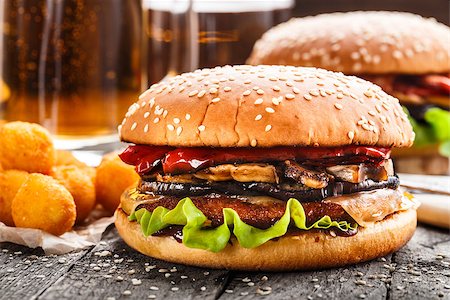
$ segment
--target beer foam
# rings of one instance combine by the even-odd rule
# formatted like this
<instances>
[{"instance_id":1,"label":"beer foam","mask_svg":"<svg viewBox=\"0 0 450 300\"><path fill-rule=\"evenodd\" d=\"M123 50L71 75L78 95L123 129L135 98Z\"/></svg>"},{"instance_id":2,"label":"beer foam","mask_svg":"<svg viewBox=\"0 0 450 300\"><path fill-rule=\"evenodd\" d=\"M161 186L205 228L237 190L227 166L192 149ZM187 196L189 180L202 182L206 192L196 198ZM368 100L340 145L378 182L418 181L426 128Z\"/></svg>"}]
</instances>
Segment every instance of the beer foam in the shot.
<instances>
[{"instance_id":1,"label":"beer foam","mask_svg":"<svg viewBox=\"0 0 450 300\"><path fill-rule=\"evenodd\" d=\"M230 0L226 1L208 0L143 0L143 8L161 11L168 11L174 13L183 13L188 11L190 2L192 1L192 8L194 12L203 13L228 13L251 12L267 11L279 9L286 9L294 5L294 0L267 0L263 1L259 0Z\"/></svg>"}]
</instances>

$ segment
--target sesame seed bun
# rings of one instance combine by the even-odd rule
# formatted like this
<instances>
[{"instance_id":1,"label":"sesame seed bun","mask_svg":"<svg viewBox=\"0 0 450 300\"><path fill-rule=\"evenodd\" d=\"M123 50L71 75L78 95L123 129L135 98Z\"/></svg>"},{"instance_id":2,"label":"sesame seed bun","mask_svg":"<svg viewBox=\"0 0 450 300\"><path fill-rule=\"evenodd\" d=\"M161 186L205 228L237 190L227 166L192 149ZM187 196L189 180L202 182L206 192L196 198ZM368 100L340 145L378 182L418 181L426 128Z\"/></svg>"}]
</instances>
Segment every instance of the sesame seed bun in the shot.
<instances>
[{"instance_id":1,"label":"sesame seed bun","mask_svg":"<svg viewBox=\"0 0 450 300\"><path fill-rule=\"evenodd\" d=\"M412 74L439 73L450 72L450 48L448 44L450 37L450 28L434 20L408 13L392 12L381 12L356 12L323 14L311 17L292 19L271 29L255 44L252 54L248 60L248 64L276 64L302 66L313 66L351 74L382 74L389 73Z\"/></svg>"},{"instance_id":2,"label":"sesame seed bun","mask_svg":"<svg viewBox=\"0 0 450 300\"><path fill-rule=\"evenodd\" d=\"M266 243L256 248L248 249L241 247L234 237L223 251L216 253L199 249L189 248L169 237L144 236L137 222L130 222L122 209L118 208L115 213L116 218L115 225L120 235L126 243L138 251L146 255L171 262L204 267L233 269L254 271L258 270L275 271L321 269L358 263L386 255L395 251L402 247L412 236L416 227L416 211L412 209L395 213L378 222L374 226L365 228L359 227L357 235L349 237L332 236L319 231L292 233Z\"/></svg>"},{"instance_id":3,"label":"sesame seed bun","mask_svg":"<svg viewBox=\"0 0 450 300\"><path fill-rule=\"evenodd\" d=\"M362 79L320 69L279 66L227 66L211 69L204 69L180 75L155 85L141 95L138 101L131 106L119 129L121 140L137 144L158 145L167 145L177 147L262 147L285 146L314 146L329 147L356 144L386 147L407 147L413 143L414 133L397 99L385 93L377 86Z\"/></svg>"}]
</instances>

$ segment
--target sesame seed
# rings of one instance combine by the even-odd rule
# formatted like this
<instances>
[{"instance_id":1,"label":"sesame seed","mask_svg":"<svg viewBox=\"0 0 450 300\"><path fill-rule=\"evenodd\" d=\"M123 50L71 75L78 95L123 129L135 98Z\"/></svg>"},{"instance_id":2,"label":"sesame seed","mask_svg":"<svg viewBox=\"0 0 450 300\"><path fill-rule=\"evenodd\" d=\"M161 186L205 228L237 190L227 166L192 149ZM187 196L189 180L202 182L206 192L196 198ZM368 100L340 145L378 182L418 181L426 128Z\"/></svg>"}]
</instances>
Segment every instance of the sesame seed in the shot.
<instances>
[{"instance_id":1,"label":"sesame seed","mask_svg":"<svg viewBox=\"0 0 450 300\"><path fill-rule=\"evenodd\" d=\"M273 81L277 81L278 80L277 77L272 76L268 78L270 79L268 80Z\"/></svg>"},{"instance_id":2,"label":"sesame seed","mask_svg":"<svg viewBox=\"0 0 450 300\"><path fill-rule=\"evenodd\" d=\"M250 144L251 144L252 147L256 147L257 145L257 140L256 139L252 139Z\"/></svg>"},{"instance_id":3,"label":"sesame seed","mask_svg":"<svg viewBox=\"0 0 450 300\"><path fill-rule=\"evenodd\" d=\"M276 111L274 109L270 107L266 107L265 110L265 111L269 113L273 113Z\"/></svg>"},{"instance_id":4,"label":"sesame seed","mask_svg":"<svg viewBox=\"0 0 450 300\"><path fill-rule=\"evenodd\" d=\"M190 120L191 116L191 115L187 113L185 116L186 121L187 120Z\"/></svg>"},{"instance_id":5,"label":"sesame seed","mask_svg":"<svg viewBox=\"0 0 450 300\"><path fill-rule=\"evenodd\" d=\"M192 97L198 94L198 91L196 90L192 90L194 91L189 92L188 96L191 97Z\"/></svg>"},{"instance_id":6,"label":"sesame seed","mask_svg":"<svg viewBox=\"0 0 450 300\"><path fill-rule=\"evenodd\" d=\"M342 99L343 98L343 94L341 93L337 93L336 96L338 99Z\"/></svg>"},{"instance_id":7,"label":"sesame seed","mask_svg":"<svg viewBox=\"0 0 450 300\"><path fill-rule=\"evenodd\" d=\"M262 119L262 115L260 114L259 114L255 117L255 121L261 120Z\"/></svg>"},{"instance_id":8,"label":"sesame seed","mask_svg":"<svg viewBox=\"0 0 450 300\"><path fill-rule=\"evenodd\" d=\"M144 132L147 133L149 128L147 123L144 128Z\"/></svg>"},{"instance_id":9,"label":"sesame seed","mask_svg":"<svg viewBox=\"0 0 450 300\"><path fill-rule=\"evenodd\" d=\"M218 91L218 89L216 88L210 88L209 91L210 94L216 94Z\"/></svg>"},{"instance_id":10,"label":"sesame seed","mask_svg":"<svg viewBox=\"0 0 450 300\"><path fill-rule=\"evenodd\" d=\"M180 135L183 129L182 127L178 127L176 131L177 136L181 136Z\"/></svg>"},{"instance_id":11,"label":"sesame seed","mask_svg":"<svg viewBox=\"0 0 450 300\"><path fill-rule=\"evenodd\" d=\"M175 129L175 128L172 124L168 124L167 127L170 131L176 130Z\"/></svg>"},{"instance_id":12,"label":"sesame seed","mask_svg":"<svg viewBox=\"0 0 450 300\"><path fill-rule=\"evenodd\" d=\"M243 96L247 96L251 94L251 90L247 90L243 92Z\"/></svg>"},{"instance_id":13,"label":"sesame seed","mask_svg":"<svg viewBox=\"0 0 450 300\"><path fill-rule=\"evenodd\" d=\"M137 124L138 123L134 122L131 127L131 131L135 130L137 126Z\"/></svg>"},{"instance_id":14,"label":"sesame seed","mask_svg":"<svg viewBox=\"0 0 450 300\"><path fill-rule=\"evenodd\" d=\"M155 98L153 98L155 97L151 98L149 102L148 101L148 105L150 106L151 109L154 105L155 103Z\"/></svg>"},{"instance_id":15,"label":"sesame seed","mask_svg":"<svg viewBox=\"0 0 450 300\"><path fill-rule=\"evenodd\" d=\"M199 127L198 125L198 129L201 133L202 132L205 130L205 126L204 125L200 125Z\"/></svg>"},{"instance_id":16,"label":"sesame seed","mask_svg":"<svg viewBox=\"0 0 450 300\"><path fill-rule=\"evenodd\" d=\"M327 95L327 94L324 90L320 89L322 90L319 90L320 94L322 97L326 97Z\"/></svg>"},{"instance_id":17,"label":"sesame seed","mask_svg":"<svg viewBox=\"0 0 450 300\"><path fill-rule=\"evenodd\" d=\"M231 87L227 86L225 88L224 86L224 91L227 92L231 91Z\"/></svg>"},{"instance_id":18,"label":"sesame seed","mask_svg":"<svg viewBox=\"0 0 450 300\"><path fill-rule=\"evenodd\" d=\"M178 118L174 118L173 121L175 124L179 124L180 123L180 119Z\"/></svg>"},{"instance_id":19,"label":"sesame seed","mask_svg":"<svg viewBox=\"0 0 450 300\"><path fill-rule=\"evenodd\" d=\"M280 104L280 100L278 98L274 97L273 99L272 97L272 103L277 106L278 105Z\"/></svg>"},{"instance_id":20,"label":"sesame seed","mask_svg":"<svg viewBox=\"0 0 450 300\"><path fill-rule=\"evenodd\" d=\"M212 99L211 101L212 103L216 103L220 101L221 99L217 97L217 98Z\"/></svg>"},{"instance_id":21,"label":"sesame seed","mask_svg":"<svg viewBox=\"0 0 450 300\"><path fill-rule=\"evenodd\" d=\"M205 90L201 90L198 94L197 97L199 98L203 97L206 93L206 91Z\"/></svg>"},{"instance_id":22,"label":"sesame seed","mask_svg":"<svg viewBox=\"0 0 450 300\"><path fill-rule=\"evenodd\" d=\"M304 99L309 101L312 100L312 96L308 94L304 94L303 97Z\"/></svg>"},{"instance_id":23,"label":"sesame seed","mask_svg":"<svg viewBox=\"0 0 450 300\"><path fill-rule=\"evenodd\" d=\"M362 127L364 130L371 131L371 126L366 123L365 123L361 125L363 126Z\"/></svg>"},{"instance_id":24,"label":"sesame seed","mask_svg":"<svg viewBox=\"0 0 450 300\"><path fill-rule=\"evenodd\" d=\"M263 95L264 93L264 91L260 89L259 89L256 91L258 95Z\"/></svg>"},{"instance_id":25,"label":"sesame seed","mask_svg":"<svg viewBox=\"0 0 450 300\"><path fill-rule=\"evenodd\" d=\"M381 106L377 104L375 107L378 112L381 113L382 109L381 111Z\"/></svg>"},{"instance_id":26,"label":"sesame seed","mask_svg":"<svg viewBox=\"0 0 450 300\"><path fill-rule=\"evenodd\" d=\"M285 95L285 98L289 100L291 100L295 98L295 95L289 93Z\"/></svg>"},{"instance_id":27,"label":"sesame seed","mask_svg":"<svg viewBox=\"0 0 450 300\"><path fill-rule=\"evenodd\" d=\"M354 136L355 135L353 131L349 131L347 135L349 139L353 140Z\"/></svg>"},{"instance_id":28,"label":"sesame seed","mask_svg":"<svg viewBox=\"0 0 450 300\"><path fill-rule=\"evenodd\" d=\"M375 125L376 124L373 120L369 120L368 123L371 125Z\"/></svg>"},{"instance_id":29,"label":"sesame seed","mask_svg":"<svg viewBox=\"0 0 450 300\"><path fill-rule=\"evenodd\" d=\"M278 86L274 86L271 88L275 91L279 91L282 89Z\"/></svg>"},{"instance_id":30,"label":"sesame seed","mask_svg":"<svg viewBox=\"0 0 450 300\"><path fill-rule=\"evenodd\" d=\"M293 87L294 83L293 85L293 82L289 81L285 83L287 85L285 86L292 87Z\"/></svg>"},{"instance_id":31,"label":"sesame seed","mask_svg":"<svg viewBox=\"0 0 450 300\"><path fill-rule=\"evenodd\" d=\"M360 54L357 52L352 52L351 55L351 59L356 60L358 60L360 58Z\"/></svg>"},{"instance_id":32,"label":"sesame seed","mask_svg":"<svg viewBox=\"0 0 450 300\"><path fill-rule=\"evenodd\" d=\"M394 55L392 56L396 59L401 59L403 57L403 53L401 51L397 50L395 50L392 55Z\"/></svg>"},{"instance_id":33,"label":"sesame seed","mask_svg":"<svg viewBox=\"0 0 450 300\"><path fill-rule=\"evenodd\" d=\"M133 278L132 281L132 285L136 285L134 286L138 285L141 285L142 283L142 281L138 279Z\"/></svg>"},{"instance_id":34,"label":"sesame seed","mask_svg":"<svg viewBox=\"0 0 450 300\"><path fill-rule=\"evenodd\" d=\"M371 110L371 111L368 112L369 115L374 116L376 115L376 112Z\"/></svg>"},{"instance_id":35,"label":"sesame seed","mask_svg":"<svg viewBox=\"0 0 450 300\"><path fill-rule=\"evenodd\" d=\"M160 119L157 117L156 117L153 122L154 124L155 122L155 124L159 122Z\"/></svg>"},{"instance_id":36,"label":"sesame seed","mask_svg":"<svg viewBox=\"0 0 450 300\"><path fill-rule=\"evenodd\" d=\"M295 87L292 89L295 94L299 94L300 92L301 91L297 88Z\"/></svg>"},{"instance_id":37,"label":"sesame seed","mask_svg":"<svg viewBox=\"0 0 450 300\"><path fill-rule=\"evenodd\" d=\"M272 126L270 125L266 125L265 130L267 132L271 130L272 128Z\"/></svg>"},{"instance_id":38,"label":"sesame seed","mask_svg":"<svg viewBox=\"0 0 450 300\"><path fill-rule=\"evenodd\" d=\"M245 79L244 84L249 84L253 81L249 80L246 80Z\"/></svg>"},{"instance_id":39,"label":"sesame seed","mask_svg":"<svg viewBox=\"0 0 450 300\"><path fill-rule=\"evenodd\" d=\"M149 118L147 117L151 114L149 112L145 112L144 114L144 118Z\"/></svg>"},{"instance_id":40,"label":"sesame seed","mask_svg":"<svg viewBox=\"0 0 450 300\"><path fill-rule=\"evenodd\" d=\"M344 108L343 107L340 103L335 103L334 105L336 109L340 110Z\"/></svg>"},{"instance_id":41,"label":"sesame seed","mask_svg":"<svg viewBox=\"0 0 450 300\"><path fill-rule=\"evenodd\" d=\"M167 116L168 112L167 110L164 110L163 114L163 118L165 118Z\"/></svg>"},{"instance_id":42,"label":"sesame seed","mask_svg":"<svg viewBox=\"0 0 450 300\"><path fill-rule=\"evenodd\" d=\"M311 96L315 96L316 97L320 95L318 91L316 90L310 90L309 93Z\"/></svg>"},{"instance_id":43,"label":"sesame seed","mask_svg":"<svg viewBox=\"0 0 450 300\"><path fill-rule=\"evenodd\" d=\"M124 290L122 294L126 296L127 296L131 295L131 291L129 290L125 290L125 292Z\"/></svg>"},{"instance_id":44,"label":"sesame seed","mask_svg":"<svg viewBox=\"0 0 450 300\"><path fill-rule=\"evenodd\" d=\"M370 90L366 90L364 93L365 96L369 98L373 97L374 95L374 93Z\"/></svg>"},{"instance_id":45,"label":"sesame seed","mask_svg":"<svg viewBox=\"0 0 450 300\"><path fill-rule=\"evenodd\" d=\"M254 104L257 105L262 104L263 103L263 99L261 98L259 98L255 100Z\"/></svg>"}]
</instances>

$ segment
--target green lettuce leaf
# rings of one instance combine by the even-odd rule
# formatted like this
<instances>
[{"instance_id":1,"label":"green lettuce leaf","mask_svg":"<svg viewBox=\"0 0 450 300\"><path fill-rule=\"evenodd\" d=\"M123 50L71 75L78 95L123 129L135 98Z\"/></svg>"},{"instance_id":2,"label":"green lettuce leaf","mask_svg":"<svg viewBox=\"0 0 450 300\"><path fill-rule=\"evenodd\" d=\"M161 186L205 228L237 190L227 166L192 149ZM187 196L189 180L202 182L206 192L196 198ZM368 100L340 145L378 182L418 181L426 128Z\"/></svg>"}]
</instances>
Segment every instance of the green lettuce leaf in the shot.
<instances>
[{"instance_id":1,"label":"green lettuce leaf","mask_svg":"<svg viewBox=\"0 0 450 300\"><path fill-rule=\"evenodd\" d=\"M436 107L428 109L425 113L424 118L426 122L425 124L417 122L414 118L412 118L406 108L404 108L405 111L416 135L415 137L414 146L421 147L435 144L439 144L439 151L442 156L450 157L450 112Z\"/></svg>"},{"instance_id":2,"label":"green lettuce leaf","mask_svg":"<svg viewBox=\"0 0 450 300\"><path fill-rule=\"evenodd\" d=\"M355 230L358 224L353 225L345 221L332 221L329 216L325 216L310 226L306 226L306 216L303 208L300 202L295 199L288 200L285 213L274 225L267 229L260 229L244 223L234 209L226 208L223 209L224 219L224 223L216 228L209 228L204 225L208 218L194 205L190 198L183 198L174 209L169 210L161 206L150 212L143 208L132 213L129 218L130 221L136 220L140 225L142 231L145 236L149 236L166 227L172 225L183 225L183 244L191 248L197 248L207 250L214 252L218 252L225 248L231 236L231 232L235 235L241 246L245 248L255 248L274 238L282 236L287 232L288 227L292 220L296 227L304 230L315 229L327 229L331 227L335 227L342 231Z\"/></svg>"}]
</instances>

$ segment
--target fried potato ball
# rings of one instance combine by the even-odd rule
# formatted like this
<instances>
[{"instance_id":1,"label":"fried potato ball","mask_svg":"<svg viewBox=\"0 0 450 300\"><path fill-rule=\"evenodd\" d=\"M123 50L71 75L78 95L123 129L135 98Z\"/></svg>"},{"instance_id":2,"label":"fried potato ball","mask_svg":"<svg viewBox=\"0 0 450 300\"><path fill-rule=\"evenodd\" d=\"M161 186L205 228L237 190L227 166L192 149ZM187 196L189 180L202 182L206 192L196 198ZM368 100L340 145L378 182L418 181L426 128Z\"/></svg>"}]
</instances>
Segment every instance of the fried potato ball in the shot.
<instances>
[{"instance_id":1,"label":"fried potato ball","mask_svg":"<svg viewBox=\"0 0 450 300\"><path fill-rule=\"evenodd\" d=\"M88 167L86 164L78 160L72 153L72 152L64 150L56 150L55 153L55 166L70 165L72 165L80 167Z\"/></svg>"},{"instance_id":2,"label":"fried potato ball","mask_svg":"<svg viewBox=\"0 0 450 300\"><path fill-rule=\"evenodd\" d=\"M77 218L76 219L76 223L78 224L85 220L94 207L96 198L95 197L95 186L86 168L82 168L72 165L68 166L57 166L53 168L51 175L54 178L70 192L75 202Z\"/></svg>"},{"instance_id":3,"label":"fried potato ball","mask_svg":"<svg viewBox=\"0 0 450 300\"><path fill-rule=\"evenodd\" d=\"M32 228L41 229L55 235L60 235L71 230L75 222L76 216L76 209L74 199L67 189L56 180L49 176L35 173L36 174L30 174L18 191L12 202L12 214L15 225L18 227Z\"/></svg>"},{"instance_id":4,"label":"fried potato ball","mask_svg":"<svg viewBox=\"0 0 450 300\"><path fill-rule=\"evenodd\" d=\"M14 198L17 192L29 175L26 171L10 170L0 172L0 221L4 223L9 226L14 226L14 223L11 211L11 205Z\"/></svg>"},{"instance_id":5,"label":"fried potato ball","mask_svg":"<svg viewBox=\"0 0 450 300\"><path fill-rule=\"evenodd\" d=\"M32 173L32 172L48 174L50 172L55 160L55 153L52 140L48 131L40 125L23 122L11 122L0 127L0 163L5 170L10 169L14 169L26 171Z\"/></svg>"},{"instance_id":6,"label":"fried potato ball","mask_svg":"<svg viewBox=\"0 0 450 300\"><path fill-rule=\"evenodd\" d=\"M133 166L128 165L121 161L117 154L118 153L112 153L105 155L97 169L96 182L96 189L97 201L108 211L112 214L119 205L121 194L129 187L137 183L140 177L135 171Z\"/></svg>"}]
</instances>

